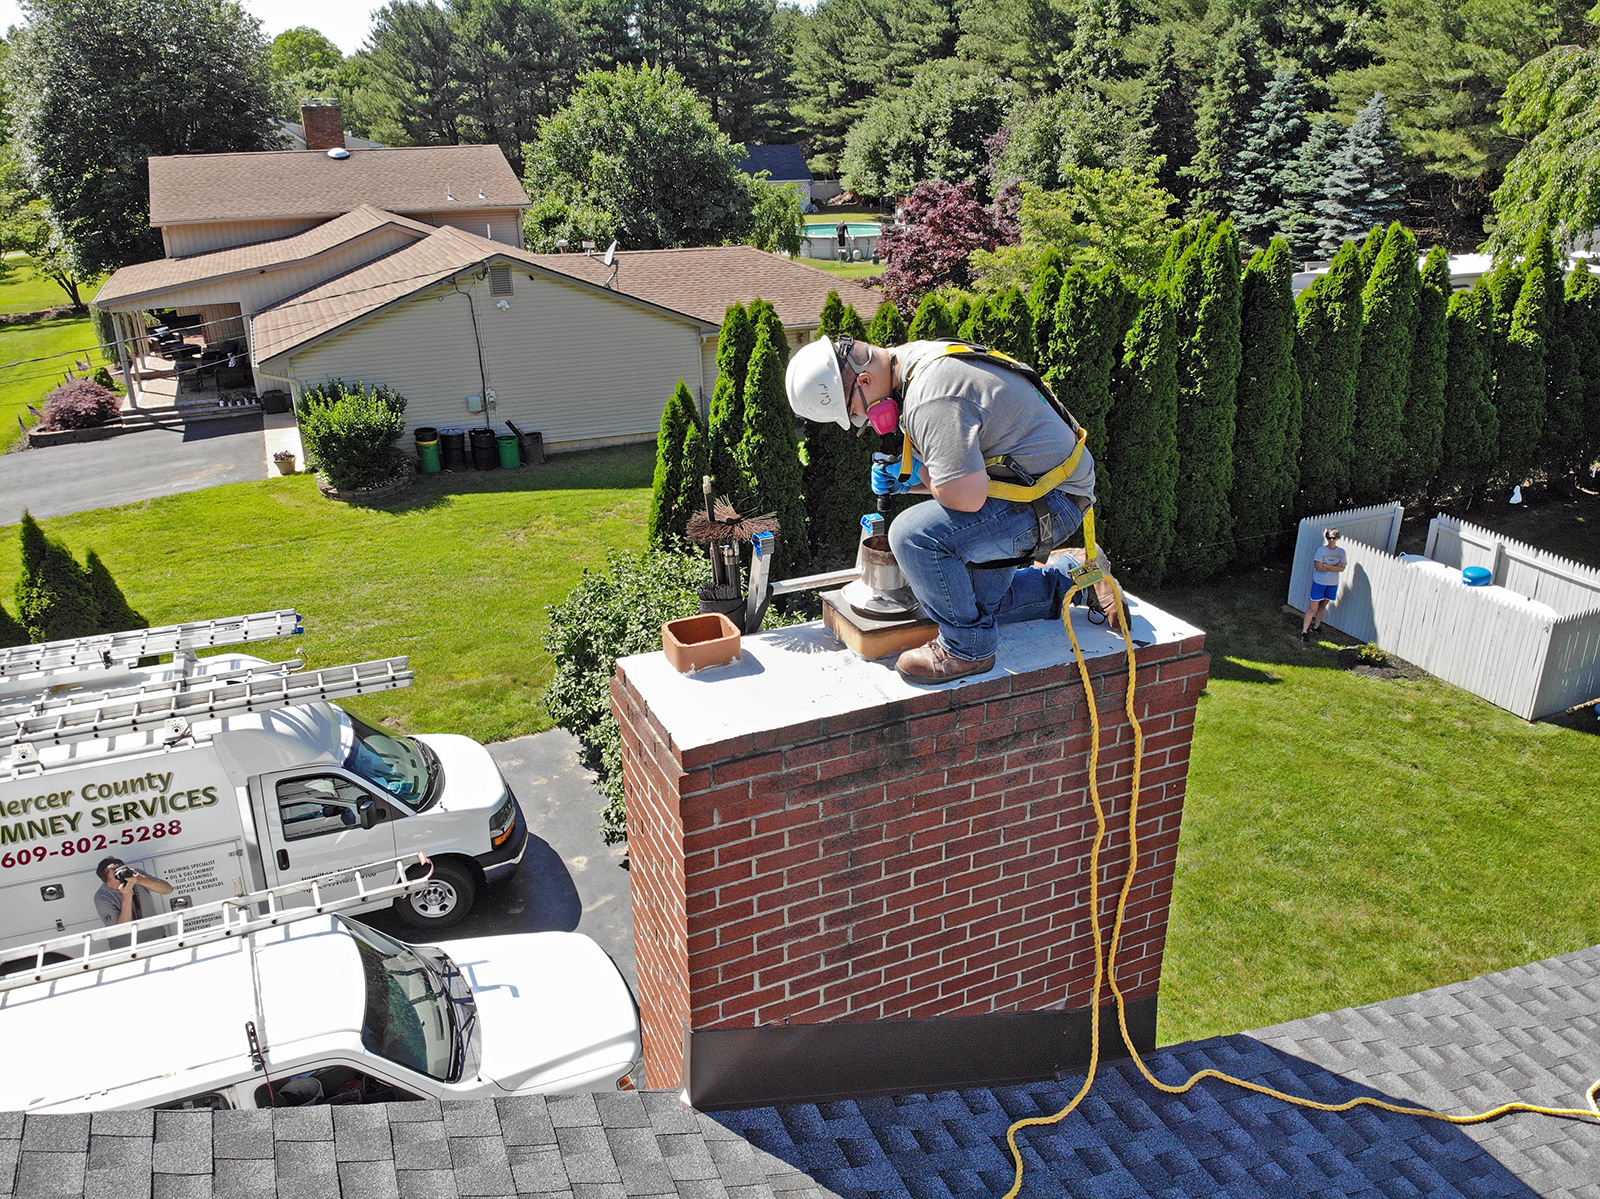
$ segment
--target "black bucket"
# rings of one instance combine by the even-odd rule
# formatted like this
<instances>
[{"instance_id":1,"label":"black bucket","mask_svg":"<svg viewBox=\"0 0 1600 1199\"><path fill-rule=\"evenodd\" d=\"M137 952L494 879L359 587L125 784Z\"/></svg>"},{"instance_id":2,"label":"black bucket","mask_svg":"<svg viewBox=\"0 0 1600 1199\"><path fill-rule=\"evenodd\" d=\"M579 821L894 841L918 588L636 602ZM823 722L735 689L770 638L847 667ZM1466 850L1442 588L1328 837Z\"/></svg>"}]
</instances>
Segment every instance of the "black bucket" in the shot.
<instances>
[{"instance_id":1,"label":"black bucket","mask_svg":"<svg viewBox=\"0 0 1600 1199\"><path fill-rule=\"evenodd\" d=\"M496 469L501 465L496 434L492 428L481 427L469 430L469 435L473 465L477 470L487 470Z\"/></svg>"},{"instance_id":2,"label":"black bucket","mask_svg":"<svg viewBox=\"0 0 1600 1199\"><path fill-rule=\"evenodd\" d=\"M542 431L525 432L508 419L507 425L518 438L522 465L539 466L545 464L545 458Z\"/></svg>"},{"instance_id":3,"label":"black bucket","mask_svg":"<svg viewBox=\"0 0 1600 1199\"><path fill-rule=\"evenodd\" d=\"M456 429L446 429L440 433L439 438L443 461L443 470L459 473L469 468L466 453L466 434L464 430Z\"/></svg>"}]
</instances>

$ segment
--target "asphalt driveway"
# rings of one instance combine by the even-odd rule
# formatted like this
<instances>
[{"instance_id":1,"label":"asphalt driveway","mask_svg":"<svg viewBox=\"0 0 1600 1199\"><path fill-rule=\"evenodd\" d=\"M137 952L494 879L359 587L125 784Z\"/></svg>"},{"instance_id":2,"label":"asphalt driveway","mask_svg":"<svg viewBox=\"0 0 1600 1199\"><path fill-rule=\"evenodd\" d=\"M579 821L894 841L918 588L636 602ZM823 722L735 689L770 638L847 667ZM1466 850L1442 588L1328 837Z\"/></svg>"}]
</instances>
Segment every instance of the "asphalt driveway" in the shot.
<instances>
[{"instance_id":1,"label":"asphalt driveway","mask_svg":"<svg viewBox=\"0 0 1600 1199\"><path fill-rule=\"evenodd\" d=\"M268 472L261 415L254 414L199 423L186 429L152 428L96 442L56 446L0 455L0 526L18 522L25 508L40 519L125 504L240 481L265 479Z\"/></svg>"}]
</instances>

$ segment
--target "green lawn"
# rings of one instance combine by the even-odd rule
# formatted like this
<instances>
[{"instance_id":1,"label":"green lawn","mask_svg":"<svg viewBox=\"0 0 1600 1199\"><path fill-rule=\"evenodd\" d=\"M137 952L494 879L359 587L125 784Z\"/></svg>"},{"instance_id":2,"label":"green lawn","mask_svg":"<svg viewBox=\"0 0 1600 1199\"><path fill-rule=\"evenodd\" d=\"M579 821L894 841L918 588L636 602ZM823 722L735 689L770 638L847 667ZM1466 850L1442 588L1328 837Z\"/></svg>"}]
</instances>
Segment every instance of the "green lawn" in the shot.
<instances>
[{"instance_id":1,"label":"green lawn","mask_svg":"<svg viewBox=\"0 0 1600 1199\"><path fill-rule=\"evenodd\" d=\"M605 546L642 548L655 450L646 444L556 459L547 468L425 477L395 502L380 508L349 507L320 498L309 476L278 477L46 521L45 528L81 555L91 547L99 552L135 606L153 625L290 606L305 614L305 635L247 650L272 659L303 657L311 667L409 654L418 677L414 687L354 701L349 706L371 721L390 718L409 731L457 731L488 743L550 727L541 699L554 665L541 646L547 606L565 598L586 566L603 563ZM18 567L18 539L13 529L0 529L0 594L9 609Z\"/></svg>"},{"instance_id":2,"label":"green lawn","mask_svg":"<svg viewBox=\"0 0 1600 1199\"><path fill-rule=\"evenodd\" d=\"M843 278L860 279L875 277L885 269L885 264L868 261L856 262L843 262L820 259L805 258L796 260L808 266L812 266ZM869 319L872 314L861 314Z\"/></svg>"},{"instance_id":3,"label":"green lawn","mask_svg":"<svg viewBox=\"0 0 1600 1199\"><path fill-rule=\"evenodd\" d=\"M91 360L88 348L98 342L91 322L87 316L60 318L48 321L0 327L0 453L20 438L19 416L30 426L36 422L26 407L30 403L41 410L43 397L57 385L76 359ZM97 365L104 361L103 357L93 356L92 362Z\"/></svg>"},{"instance_id":4,"label":"green lawn","mask_svg":"<svg viewBox=\"0 0 1600 1199\"><path fill-rule=\"evenodd\" d=\"M1200 708L1169 936L1160 1030L1162 1042L1245 1029L1353 1003L1376 1001L1600 942L1600 892L1592 883L1600 842L1592 804L1600 728L1590 712L1532 726L1436 679L1381 681L1339 670L1332 643L1303 646L1282 606L1287 576L1277 567L1147 596L1207 631L1214 672ZM294 605L306 615L306 636L258 649L266 657L304 656L312 666L409 653L417 686L352 703L362 716L413 730L458 731L488 742L548 727L541 697L553 667L540 642L548 605L559 602L606 546L642 546L653 450L644 445L561 458L545 469L425 479L394 505L355 509L321 500L308 477L274 478L45 522L77 552L97 548L136 605L155 623ZM1545 522L1592 530L1600 520L1600 500L1590 496L1570 509L1503 514L1513 536ZM0 596L8 600L17 569L15 531L0 529ZM1565 538L1566 553L1580 552L1583 538Z\"/></svg>"},{"instance_id":5,"label":"green lawn","mask_svg":"<svg viewBox=\"0 0 1600 1199\"><path fill-rule=\"evenodd\" d=\"M69 298L64 290L53 281L39 274L28 255L7 256L0 267L0 313L30 312L69 303ZM98 286L97 280L83 285L80 292L86 300L92 297Z\"/></svg>"}]
</instances>

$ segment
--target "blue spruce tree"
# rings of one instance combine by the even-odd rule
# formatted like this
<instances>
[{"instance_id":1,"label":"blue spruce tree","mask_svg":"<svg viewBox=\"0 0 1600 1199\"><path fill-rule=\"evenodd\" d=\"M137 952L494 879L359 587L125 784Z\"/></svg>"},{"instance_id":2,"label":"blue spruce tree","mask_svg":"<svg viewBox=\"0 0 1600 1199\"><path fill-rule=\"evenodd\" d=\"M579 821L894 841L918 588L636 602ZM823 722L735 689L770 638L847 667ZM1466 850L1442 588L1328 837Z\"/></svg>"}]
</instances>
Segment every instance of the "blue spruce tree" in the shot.
<instances>
[{"instance_id":1,"label":"blue spruce tree","mask_svg":"<svg viewBox=\"0 0 1600 1199\"><path fill-rule=\"evenodd\" d=\"M1344 142L1332 157L1321 200L1314 207L1320 222L1320 249L1329 256L1346 241L1364 236L1376 226L1385 227L1403 215L1405 200L1401 145L1390 127L1384 94L1375 91L1345 135Z\"/></svg>"},{"instance_id":2,"label":"blue spruce tree","mask_svg":"<svg viewBox=\"0 0 1600 1199\"><path fill-rule=\"evenodd\" d=\"M1264 246L1280 231L1276 223L1284 209L1284 190L1299 150L1311 130L1306 112L1307 96L1305 80L1298 70L1285 67L1277 71L1244 131L1236 159L1232 217L1242 237L1251 245Z\"/></svg>"}]
</instances>

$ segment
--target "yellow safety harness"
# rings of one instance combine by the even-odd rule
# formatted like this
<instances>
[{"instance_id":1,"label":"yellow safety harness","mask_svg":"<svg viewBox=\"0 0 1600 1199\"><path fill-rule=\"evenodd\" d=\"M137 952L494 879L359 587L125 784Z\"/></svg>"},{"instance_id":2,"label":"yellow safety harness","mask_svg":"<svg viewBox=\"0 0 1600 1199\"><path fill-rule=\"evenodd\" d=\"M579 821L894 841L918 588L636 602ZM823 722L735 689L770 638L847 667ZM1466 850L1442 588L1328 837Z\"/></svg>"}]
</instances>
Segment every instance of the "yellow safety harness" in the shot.
<instances>
[{"instance_id":1,"label":"yellow safety harness","mask_svg":"<svg viewBox=\"0 0 1600 1199\"><path fill-rule=\"evenodd\" d=\"M1040 536L1032 557L993 564L1011 565L1034 561L1043 562L1059 543L1049 533L1053 520L1044 498L1067 481L1078 468L1086 449L1087 433L1061 403L1035 368L999 351L975 343L956 340L941 340L938 350L908 365L902 372L901 385L908 384L918 368L928 362L949 357L985 362L1025 377L1076 435L1076 445L1070 457L1030 483L1014 481L1021 472L1007 455L984 458L990 477L988 492L989 497L1032 505L1039 521ZM1095 565L1097 550L1094 510L1092 505L1084 510L1082 524L1086 551L1084 563L1072 573L1078 589L1088 588L1105 577ZM911 478L916 451L909 434L904 432L899 477L903 483Z\"/></svg>"},{"instance_id":2,"label":"yellow safety harness","mask_svg":"<svg viewBox=\"0 0 1600 1199\"><path fill-rule=\"evenodd\" d=\"M1128 867L1116 904L1109 946L1104 945L1100 912L1100 856L1109 832L1099 788L1100 718L1094 689L1076 631L1068 615L1074 587L1063 603L1063 613L1086 698L1091 731L1087 784L1097 822L1089 863L1089 909L1095 956L1094 988L1089 1002L1091 1039L1089 1064L1082 1084L1069 1102L1054 1115L1023 1118L1008 1127L1007 1140L1014 1163L1014 1182L1003 1199L1016 1199L1022 1187L1024 1166L1016 1135L1024 1128L1057 1124L1073 1112L1090 1092L1097 1075L1100 1052L1100 999L1108 985L1114 1001L1120 1032L1136 1068L1150 1085L1169 1095L1184 1094L1206 1079L1213 1079L1297 1106L1336 1114L1366 1105L1393 1113L1463 1125L1484 1123L1514 1111L1600 1121L1600 1079L1583 1091L1588 1108L1561 1108L1514 1101L1478 1113L1455 1115L1363 1096L1340 1103L1324 1103L1210 1069L1199 1071L1177 1084L1164 1082L1153 1074L1140 1055L1128 1025L1125 998L1116 978L1115 968L1125 917L1139 862L1138 830L1144 738L1136 707L1136 655L1124 596L1114 577L1108 579L1124 635L1127 660L1125 711L1133 733L1132 779L1128 818Z\"/></svg>"}]
</instances>

